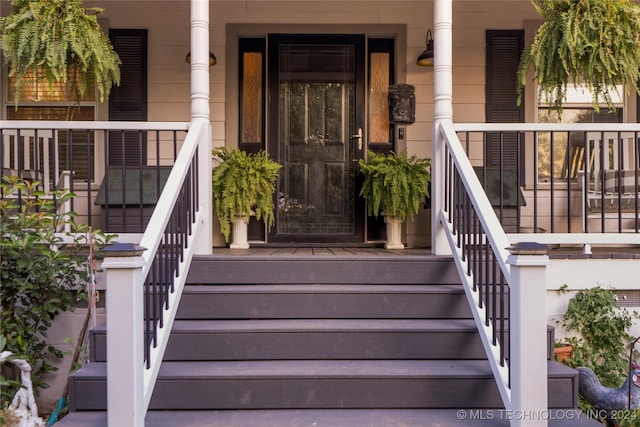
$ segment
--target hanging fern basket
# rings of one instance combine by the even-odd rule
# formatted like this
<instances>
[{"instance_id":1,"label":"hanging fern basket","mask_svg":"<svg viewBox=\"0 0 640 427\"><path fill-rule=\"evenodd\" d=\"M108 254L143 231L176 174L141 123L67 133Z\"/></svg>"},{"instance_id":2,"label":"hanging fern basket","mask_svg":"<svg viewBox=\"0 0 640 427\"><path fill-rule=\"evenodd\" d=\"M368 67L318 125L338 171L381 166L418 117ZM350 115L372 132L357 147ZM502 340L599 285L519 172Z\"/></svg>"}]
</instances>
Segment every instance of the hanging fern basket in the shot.
<instances>
[{"instance_id":1,"label":"hanging fern basket","mask_svg":"<svg viewBox=\"0 0 640 427\"><path fill-rule=\"evenodd\" d=\"M532 0L533 5L544 20L531 42L523 51L518 72L518 94L521 99L529 68L533 66L538 86L538 95L546 101L554 111L562 113L562 104L566 96L568 85L578 83L592 94L592 106L599 112L599 105L603 103L611 110L615 109L612 95L616 93L616 86L624 85L627 91L633 89L639 93L638 84L640 77L640 6L633 0Z\"/></svg>"},{"instance_id":2,"label":"hanging fern basket","mask_svg":"<svg viewBox=\"0 0 640 427\"><path fill-rule=\"evenodd\" d=\"M102 102L107 97L113 84L120 85L120 59L98 23L97 16L103 10L99 8L84 8L81 0L12 0L13 14L0 18L0 49L9 68L9 76L15 78L15 98L16 106L20 96L20 90L31 79L37 78L46 81L51 92L55 85L66 84L69 101L80 102L88 88L97 87Z\"/></svg>"}]
</instances>

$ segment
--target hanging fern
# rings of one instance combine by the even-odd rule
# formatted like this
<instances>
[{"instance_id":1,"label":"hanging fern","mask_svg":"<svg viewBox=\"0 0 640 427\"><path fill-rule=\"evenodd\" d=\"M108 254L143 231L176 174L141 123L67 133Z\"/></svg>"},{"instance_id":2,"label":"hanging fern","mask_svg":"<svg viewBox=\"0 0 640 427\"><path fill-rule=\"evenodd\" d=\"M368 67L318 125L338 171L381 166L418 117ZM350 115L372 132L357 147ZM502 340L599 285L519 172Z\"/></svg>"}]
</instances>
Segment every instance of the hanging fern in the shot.
<instances>
[{"instance_id":1,"label":"hanging fern","mask_svg":"<svg viewBox=\"0 0 640 427\"><path fill-rule=\"evenodd\" d=\"M28 75L38 76L48 82L51 93L54 83L62 82L69 85L72 100L79 102L90 84L95 82L101 101L109 94L113 84L120 85L120 59L98 24L97 14L103 12L101 8L84 8L81 0L12 0L13 14L0 19L0 48L9 67L9 75L16 78L15 102L17 106L21 89Z\"/></svg>"},{"instance_id":2,"label":"hanging fern","mask_svg":"<svg viewBox=\"0 0 640 427\"><path fill-rule=\"evenodd\" d=\"M531 43L523 51L518 70L518 103L520 103L523 89L527 82L526 75L529 67L533 65L539 89L539 97L543 96L553 110L561 113L568 85L578 83L590 90L593 96L592 105L599 112L599 105L603 100L611 111L615 109L611 94L616 92L616 85L626 85L627 90L634 89L639 93L638 82L640 75L640 7L632 0L532 0L533 5L544 20Z\"/></svg>"},{"instance_id":3,"label":"hanging fern","mask_svg":"<svg viewBox=\"0 0 640 427\"><path fill-rule=\"evenodd\" d=\"M430 159L422 159L415 156L408 157L406 151L397 154L392 151L389 155L379 154L369 151L368 160L359 160L360 171L365 177L359 194L367 200L367 209L369 215L377 216L381 213L386 216L393 217L403 220L411 218L418 213L421 198L429 195L427 184L430 180Z\"/></svg>"},{"instance_id":4,"label":"hanging fern","mask_svg":"<svg viewBox=\"0 0 640 427\"><path fill-rule=\"evenodd\" d=\"M228 242L230 237L232 220L235 215L249 216L254 211L258 220L263 219L268 228L272 226L274 219L274 208L273 197L277 176L281 165L269 158L267 153L263 151L253 154L238 149L215 148L213 152L213 156L223 161L213 170L212 179L214 205L222 233Z\"/></svg>"}]
</instances>

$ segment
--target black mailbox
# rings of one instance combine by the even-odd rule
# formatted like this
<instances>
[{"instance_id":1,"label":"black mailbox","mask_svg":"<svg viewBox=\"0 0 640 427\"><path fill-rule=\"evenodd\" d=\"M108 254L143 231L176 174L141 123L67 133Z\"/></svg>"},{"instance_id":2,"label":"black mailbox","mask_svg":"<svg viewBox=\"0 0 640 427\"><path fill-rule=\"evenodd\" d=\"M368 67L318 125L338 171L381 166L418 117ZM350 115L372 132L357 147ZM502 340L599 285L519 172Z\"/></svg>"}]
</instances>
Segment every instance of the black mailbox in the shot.
<instances>
[{"instance_id":1,"label":"black mailbox","mask_svg":"<svg viewBox=\"0 0 640 427\"><path fill-rule=\"evenodd\" d=\"M389 107L389 123L399 123L410 124L415 122L415 91L414 86L406 84L398 84L389 86L389 93L388 97Z\"/></svg>"}]
</instances>

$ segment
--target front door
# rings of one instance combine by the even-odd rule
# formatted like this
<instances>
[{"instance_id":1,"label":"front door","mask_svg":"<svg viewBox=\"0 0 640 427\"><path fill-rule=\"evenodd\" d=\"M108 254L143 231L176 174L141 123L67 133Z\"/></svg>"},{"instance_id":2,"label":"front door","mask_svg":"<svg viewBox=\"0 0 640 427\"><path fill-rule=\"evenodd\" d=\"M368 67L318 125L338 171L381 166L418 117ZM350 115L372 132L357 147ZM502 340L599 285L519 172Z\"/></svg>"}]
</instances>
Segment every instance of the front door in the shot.
<instances>
[{"instance_id":1,"label":"front door","mask_svg":"<svg viewBox=\"0 0 640 427\"><path fill-rule=\"evenodd\" d=\"M276 220L269 241L295 243L343 243L363 241L364 217L363 202L359 196L356 181L357 160L363 156L364 102L364 36L358 35L269 35L270 100L269 105L270 128L269 143L270 155L282 165L277 192Z\"/></svg>"}]
</instances>

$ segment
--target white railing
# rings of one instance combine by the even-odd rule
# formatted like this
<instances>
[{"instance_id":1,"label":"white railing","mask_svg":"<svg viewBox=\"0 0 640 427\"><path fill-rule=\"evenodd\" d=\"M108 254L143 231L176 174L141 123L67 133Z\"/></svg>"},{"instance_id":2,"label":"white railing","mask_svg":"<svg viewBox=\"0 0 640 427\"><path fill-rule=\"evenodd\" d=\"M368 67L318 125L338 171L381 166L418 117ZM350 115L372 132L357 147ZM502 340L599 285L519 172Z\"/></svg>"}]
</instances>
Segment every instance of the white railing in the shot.
<instances>
[{"instance_id":1,"label":"white railing","mask_svg":"<svg viewBox=\"0 0 640 427\"><path fill-rule=\"evenodd\" d=\"M200 159L210 156L210 126L208 121L198 119L193 122L148 225L139 245L115 245L105 250L105 259L101 267L106 271L108 332L107 337L107 381L108 423L110 427L138 427L144 425L144 418L149 405L191 261L197 246L196 238L200 234L212 233L207 227L210 220L206 214L209 210L202 205L209 202L209 198L199 193L199 181L205 182L210 181L210 170L203 170Z\"/></svg>"},{"instance_id":2,"label":"white railing","mask_svg":"<svg viewBox=\"0 0 640 427\"><path fill-rule=\"evenodd\" d=\"M29 181L39 181L39 189L49 196L55 189L67 189L76 195L70 202L69 208L77 214L76 221L110 233L135 232L142 233L150 211L149 206L156 202L169 169L174 162L189 128L189 122L33 121L0 121L0 175L14 175ZM139 158L135 160L127 156L126 161L116 159L111 163L110 153L124 152L128 153L135 152ZM65 173L70 174L65 181Z\"/></svg>"},{"instance_id":3,"label":"white railing","mask_svg":"<svg viewBox=\"0 0 640 427\"><path fill-rule=\"evenodd\" d=\"M488 135L507 139L520 145L518 149L522 161L515 174L510 171L503 171L505 178L508 174L515 179L519 196L526 199L510 210L517 210L517 227L513 225L508 232L511 241L536 241L540 243L566 245L582 245L586 254L590 254L592 245L640 245L640 146L640 124L635 123L625 124L547 124L521 123L501 124L467 123L453 125L467 155L477 157L479 153L485 153ZM547 158L555 158L551 150L564 151L562 177L551 176L542 181L538 175L539 154L545 154ZM498 193L502 194L515 191L504 182L492 183L493 187L503 186ZM493 208L499 215L503 213L503 204L495 198ZM476 169L482 171L483 158L474 158ZM541 142L544 138L548 148L541 148ZM626 187L626 191L616 192L615 188ZM601 182L606 182L613 190L605 188Z\"/></svg>"},{"instance_id":4,"label":"white railing","mask_svg":"<svg viewBox=\"0 0 640 427\"><path fill-rule=\"evenodd\" d=\"M548 258L543 246L529 243L511 245L477 176L450 122L441 121L436 130L436 144L442 144L444 156L439 167L444 169L444 182L439 185L444 203L437 217L443 227L469 302L505 408L519 414L544 414L547 410L547 376L545 298L545 277ZM547 426L546 419L542 416L536 419L525 416L512 418L510 425Z\"/></svg>"},{"instance_id":5,"label":"white railing","mask_svg":"<svg viewBox=\"0 0 640 427\"><path fill-rule=\"evenodd\" d=\"M482 181L491 192L493 206L508 232L525 233L603 233L607 234L640 233L640 124L594 123L567 124L497 123L454 124L455 130ZM517 166L504 167L507 157L517 158Z\"/></svg>"}]
</instances>

